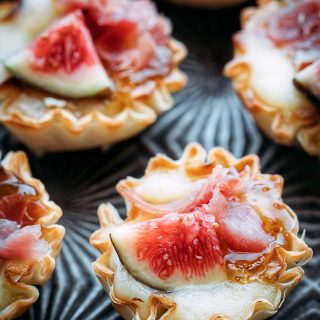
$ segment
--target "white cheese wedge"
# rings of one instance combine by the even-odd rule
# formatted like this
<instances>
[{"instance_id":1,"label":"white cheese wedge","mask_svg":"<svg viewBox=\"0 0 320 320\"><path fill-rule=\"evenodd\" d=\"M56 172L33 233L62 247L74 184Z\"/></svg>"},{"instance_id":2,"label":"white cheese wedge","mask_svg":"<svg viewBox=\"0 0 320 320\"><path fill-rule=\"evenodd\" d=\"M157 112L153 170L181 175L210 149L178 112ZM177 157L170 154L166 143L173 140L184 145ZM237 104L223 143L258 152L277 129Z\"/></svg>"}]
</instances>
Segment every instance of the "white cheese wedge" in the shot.
<instances>
[{"instance_id":1,"label":"white cheese wedge","mask_svg":"<svg viewBox=\"0 0 320 320\"><path fill-rule=\"evenodd\" d=\"M150 202L148 203L161 204L171 202L176 200L181 199L191 194L198 189L199 189L203 181L199 180L195 182L188 179L182 171L176 170L170 171L159 171L150 175L146 176L135 189L135 190L144 200Z\"/></svg>"},{"instance_id":2,"label":"white cheese wedge","mask_svg":"<svg viewBox=\"0 0 320 320\"><path fill-rule=\"evenodd\" d=\"M261 40L261 35L254 33L246 34L246 54L245 59L250 66L251 75L250 82L255 94L268 105L272 106L279 109L288 110L292 110L301 108L301 105L307 107L312 105L308 98L295 87L293 80L295 76L295 69L293 64L283 51L277 49L270 43L266 40Z\"/></svg>"}]
</instances>

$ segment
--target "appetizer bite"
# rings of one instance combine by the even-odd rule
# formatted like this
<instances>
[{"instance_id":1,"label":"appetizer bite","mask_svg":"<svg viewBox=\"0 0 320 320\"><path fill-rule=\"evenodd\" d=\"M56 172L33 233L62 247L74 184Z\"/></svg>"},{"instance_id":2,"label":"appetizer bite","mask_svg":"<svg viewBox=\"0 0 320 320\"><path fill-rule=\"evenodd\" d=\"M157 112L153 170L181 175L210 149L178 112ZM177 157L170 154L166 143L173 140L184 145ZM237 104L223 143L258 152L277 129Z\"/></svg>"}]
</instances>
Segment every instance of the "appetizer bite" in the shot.
<instances>
[{"instance_id":1,"label":"appetizer bite","mask_svg":"<svg viewBox=\"0 0 320 320\"><path fill-rule=\"evenodd\" d=\"M15 135L30 148L39 153L100 147L104 147L137 134L155 121L158 114L170 108L173 103L170 93L182 89L187 77L176 68L186 54L185 47L171 37L171 25L169 20L159 14L153 4L148 0L94 0L90 1L74 0L16 0L0 4L0 106L0 120Z\"/></svg>"},{"instance_id":2,"label":"appetizer bite","mask_svg":"<svg viewBox=\"0 0 320 320\"><path fill-rule=\"evenodd\" d=\"M62 239L64 235L64 227L54 224L62 215L61 209L54 202L49 201L49 197L42 183L38 180L32 178L27 158L24 152L9 153L1 163L0 170L0 319L14 319L23 313L37 300L39 293L35 286L42 285L48 281L55 267L55 260L59 254Z\"/></svg>"},{"instance_id":3,"label":"appetizer bite","mask_svg":"<svg viewBox=\"0 0 320 320\"><path fill-rule=\"evenodd\" d=\"M296 215L282 200L283 179L277 175L261 174L258 159L254 154L238 160L222 148L214 148L207 154L198 144L190 144L181 159L174 161L161 154L150 160L144 176L140 179L128 178L118 183L117 189L127 202L128 216L126 220L122 220L117 211L111 204L101 205L98 211L101 228L92 235L90 243L102 253L93 266L94 270L105 289L109 294L116 310L126 319L190 319L265 319L276 313L288 294L299 282L304 274L301 266L311 258L312 251L303 240L298 237L298 223Z\"/></svg>"},{"instance_id":4,"label":"appetizer bite","mask_svg":"<svg viewBox=\"0 0 320 320\"><path fill-rule=\"evenodd\" d=\"M320 37L320 1L314 0L303 0L281 1L265 0L267 1L258 1L259 6L255 8L247 8L242 13L242 30L234 36L235 58L225 67L225 74L232 79L234 87L245 105L252 114L263 131L277 142L288 145L300 144L307 152L313 155L320 155L320 109L319 104L320 90L319 81Z\"/></svg>"},{"instance_id":5,"label":"appetizer bite","mask_svg":"<svg viewBox=\"0 0 320 320\"><path fill-rule=\"evenodd\" d=\"M214 8L225 7L239 4L247 0L172 0L170 1L180 5L195 6L201 7Z\"/></svg>"}]
</instances>

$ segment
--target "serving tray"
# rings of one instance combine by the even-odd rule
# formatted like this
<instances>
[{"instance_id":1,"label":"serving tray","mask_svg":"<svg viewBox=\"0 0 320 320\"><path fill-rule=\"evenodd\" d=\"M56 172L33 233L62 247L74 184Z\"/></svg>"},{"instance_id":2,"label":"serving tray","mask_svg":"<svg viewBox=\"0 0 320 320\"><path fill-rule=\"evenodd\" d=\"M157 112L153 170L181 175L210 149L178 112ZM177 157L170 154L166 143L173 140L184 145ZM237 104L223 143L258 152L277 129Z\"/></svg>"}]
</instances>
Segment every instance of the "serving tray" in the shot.
<instances>
[{"instance_id":1,"label":"serving tray","mask_svg":"<svg viewBox=\"0 0 320 320\"><path fill-rule=\"evenodd\" d=\"M150 156L158 151L178 159L187 143L197 141L207 149L217 146L221 146L231 151L238 157L250 153L257 153L261 158L263 171L267 173L280 173L285 179L284 199L299 215L301 230L306 230L306 241L314 249L314 258L305 268L306 276L273 319L308 320L320 319L320 161L307 155L299 149L278 146L262 135L249 114L244 110L232 89L229 81L222 76L223 65L232 57L231 34L239 28L239 14L241 7L213 11L179 8L159 0L159 8L174 22L174 35L188 46L189 56L182 67L189 77L189 82L185 90L175 95L176 105L172 110L161 116L157 123L134 139L119 144L106 151L95 150L80 152L53 154L38 158L29 153L33 174L44 182L51 196L64 210L64 215L60 222L66 227L66 235L61 254L52 280L40 289L40 297L37 303L19 319L26 320L73 320L77 319L96 320L120 320L92 271L91 264L99 254L88 244L89 237L98 227L96 211L99 204L110 200L125 215L124 203L116 192L114 187L118 180L130 175L141 176ZM10 150L25 149L2 127L0 133L1 148L3 155Z\"/></svg>"}]
</instances>

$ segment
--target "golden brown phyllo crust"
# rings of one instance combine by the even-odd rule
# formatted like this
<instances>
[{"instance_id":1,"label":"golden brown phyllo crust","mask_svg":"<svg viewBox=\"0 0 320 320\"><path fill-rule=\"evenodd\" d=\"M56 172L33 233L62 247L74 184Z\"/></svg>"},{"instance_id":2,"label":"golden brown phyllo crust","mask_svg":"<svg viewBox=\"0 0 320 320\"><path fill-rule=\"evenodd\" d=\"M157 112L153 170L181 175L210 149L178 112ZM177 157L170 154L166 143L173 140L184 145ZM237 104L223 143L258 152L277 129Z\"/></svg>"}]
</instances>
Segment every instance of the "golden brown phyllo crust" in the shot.
<instances>
[{"instance_id":1,"label":"golden brown phyllo crust","mask_svg":"<svg viewBox=\"0 0 320 320\"><path fill-rule=\"evenodd\" d=\"M114 83L115 88L112 93L108 92L92 97L77 99L68 98L50 93L26 84L19 80L9 80L0 86L0 119L9 129L15 135L33 150L39 153L100 147L105 147L135 135L153 123L159 114L171 108L173 104L171 93L182 89L186 82L186 77L177 67L186 55L186 49L183 44L169 37L166 42L171 55L171 60L167 70L164 74L147 77L137 82L122 76L116 71L106 68L108 75Z\"/></svg>"},{"instance_id":2,"label":"golden brown phyllo crust","mask_svg":"<svg viewBox=\"0 0 320 320\"><path fill-rule=\"evenodd\" d=\"M225 73L232 81L234 88L246 108L251 112L260 128L275 141L285 145L299 145L311 155L320 155L320 114L319 103L294 86L294 66L284 50L274 44L268 37L264 21L271 14L276 13L278 9L290 2L281 2L270 0L258 1L258 7L252 7L244 9L241 15L241 22L242 30L233 36L235 58L225 66ZM289 73L284 83L280 83L279 76ZM284 64L275 65L275 60L271 60L271 56L278 60L283 59ZM270 90L269 85L262 85L274 82L275 86L274 91ZM258 38L253 45L252 40L255 36ZM278 92L283 86L283 92L281 96ZM254 51L259 52L254 56ZM260 55L259 60L256 55ZM262 73L261 70L266 65Z\"/></svg>"},{"instance_id":3,"label":"golden brown phyllo crust","mask_svg":"<svg viewBox=\"0 0 320 320\"><path fill-rule=\"evenodd\" d=\"M27 310L38 298L39 293L35 285L42 285L47 282L55 268L55 261L60 252L61 242L64 235L64 228L54 223L63 215L61 209L54 202L49 201L49 197L43 185L39 180L32 178L30 169L26 155L22 152L13 152L8 154L2 162L4 169L13 174L25 184L33 187L38 193L39 200L44 210L39 218L25 226L31 226L40 225L42 235L40 239L45 241L50 248L50 254L46 255L40 260L35 260L31 259L21 260L0 259L0 319L13 319L17 317Z\"/></svg>"},{"instance_id":4,"label":"golden brown phyllo crust","mask_svg":"<svg viewBox=\"0 0 320 320\"><path fill-rule=\"evenodd\" d=\"M302 265L312 257L312 251L302 239L298 238L298 223L296 215L282 200L283 181L281 176L261 174L259 160L255 155L249 155L238 160L222 148L215 148L206 153L198 144L190 144L185 150L183 156L177 162L160 154L151 159L143 177L139 179L128 178L119 182L117 188L127 202L128 216L124 221L115 208L110 204L100 206L98 212L101 228L92 235L90 242L102 254L93 265L94 270L103 286L110 296L116 310L126 319L134 317L141 319L214 319L265 319L277 312L287 295L303 277ZM224 258L224 264L215 275L217 278L204 279L188 270L188 280L181 285L175 281L176 288L172 287L168 290L151 283L145 274L151 275L159 266L159 260L154 260L148 264L142 264L141 259L136 260L138 265L144 265L142 278L135 264L134 268L128 265L129 258L135 254L136 233L128 234L149 225L156 229L144 239L148 245L161 241L161 246L167 246L155 227L160 220L164 223L177 216L182 221L192 214L196 215L209 206L213 210L222 206L218 197L213 203L203 204L195 209L190 207L189 200L199 197L197 190L202 190L213 173L222 172L228 176L246 177L237 188L247 188L244 194L228 195L228 201L240 201L244 204L249 202L263 221L261 233L266 233L278 241L266 251L241 253L243 246L254 251L261 238L261 234L257 234L252 246L247 246L249 242L243 241L238 237L242 229L239 224L239 234L231 236L222 230L224 222L215 213L216 221L211 227L216 228ZM146 248L136 254L141 257L146 250L154 258L160 247L156 246L154 250ZM117 236L123 234L125 247L121 250L121 241ZM164 284L168 280L165 273L159 273ZM166 209L175 207L176 214L166 213ZM162 258L168 260L168 256L175 261L168 251ZM182 213L179 208L182 202L184 209L190 213ZM167 237L171 231L167 228L162 236ZM192 235L195 229L189 229L187 240ZM182 259L176 269L183 268ZM181 226L176 225L177 230L185 230ZM158 240L150 240L154 235ZM201 301L201 309L196 301ZM207 262L211 254L207 253ZM244 216L242 222L247 221Z\"/></svg>"}]
</instances>

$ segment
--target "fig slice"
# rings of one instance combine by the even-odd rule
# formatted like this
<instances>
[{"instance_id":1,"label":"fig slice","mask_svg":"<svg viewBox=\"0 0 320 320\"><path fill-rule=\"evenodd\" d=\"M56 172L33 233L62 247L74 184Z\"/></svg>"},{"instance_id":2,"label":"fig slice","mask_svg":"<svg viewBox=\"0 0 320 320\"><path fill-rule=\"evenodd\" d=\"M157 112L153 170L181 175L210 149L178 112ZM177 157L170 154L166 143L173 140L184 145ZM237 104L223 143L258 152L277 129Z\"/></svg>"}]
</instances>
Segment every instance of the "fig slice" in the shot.
<instances>
[{"instance_id":1,"label":"fig slice","mask_svg":"<svg viewBox=\"0 0 320 320\"><path fill-rule=\"evenodd\" d=\"M85 24L83 15L79 10L64 17L55 23L31 43L26 49L10 58L5 63L6 67L12 72L14 76L33 85L56 94L61 95L66 97L77 98L92 96L112 88L112 82L109 78L97 55L89 32Z\"/></svg>"},{"instance_id":2,"label":"fig slice","mask_svg":"<svg viewBox=\"0 0 320 320\"><path fill-rule=\"evenodd\" d=\"M213 215L204 215L200 213L191 213L189 214L173 214L147 221L120 226L111 232L110 238L122 264L131 275L140 282L152 287L160 290L169 291L189 285L197 285L218 282L226 279L226 274L224 271L224 259L216 232L216 226Z\"/></svg>"},{"instance_id":3,"label":"fig slice","mask_svg":"<svg viewBox=\"0 0 320 320\"><path fill-rule=\"evenodd\" d=\"M268 36L278 46L295 44L301 47L310 48L317 45L319 38L319 19L320 5L319 1L310 0L304 1L290 1L286 6L280 7L280 9L271 16L268 22Z\"/></svg>"}]
</instances>

